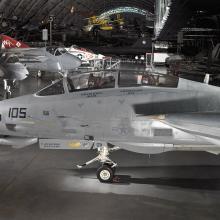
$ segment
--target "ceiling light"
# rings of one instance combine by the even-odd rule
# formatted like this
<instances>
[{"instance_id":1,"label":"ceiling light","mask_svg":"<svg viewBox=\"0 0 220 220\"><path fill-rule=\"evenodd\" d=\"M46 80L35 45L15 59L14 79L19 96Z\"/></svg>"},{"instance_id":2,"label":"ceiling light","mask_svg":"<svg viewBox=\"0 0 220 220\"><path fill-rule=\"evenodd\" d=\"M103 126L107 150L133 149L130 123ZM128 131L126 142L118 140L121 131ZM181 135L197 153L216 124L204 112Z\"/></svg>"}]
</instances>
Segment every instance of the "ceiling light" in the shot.
<instances>
[{"instance_id":1,"label":"ceiling light","mask_svg":"<svg viewBox=\"0 0 220 220\"><path fill-rule=\"evenodd\" d=\"M75 9L74 5L73 7L72 5L70 12L72 15L74 13Z\"/></svg>"}]
</instances>

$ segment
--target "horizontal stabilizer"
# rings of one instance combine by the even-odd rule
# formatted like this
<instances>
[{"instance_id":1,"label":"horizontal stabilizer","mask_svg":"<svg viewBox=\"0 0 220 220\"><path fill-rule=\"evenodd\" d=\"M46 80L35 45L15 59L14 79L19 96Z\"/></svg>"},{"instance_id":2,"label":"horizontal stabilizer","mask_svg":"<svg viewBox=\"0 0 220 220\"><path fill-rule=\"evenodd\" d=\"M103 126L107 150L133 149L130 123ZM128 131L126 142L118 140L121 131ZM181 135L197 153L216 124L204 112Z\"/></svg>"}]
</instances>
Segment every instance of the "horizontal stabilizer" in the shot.
<instances>
[{"instance_id":1,"label":"horizontal stabilizer","mask_svg":"<svg viewBox=\"0 0 220 220\"><path fill-rule=\"evenodd\" d=\"M217 151L214 150L212 151L205 151L212 154L219 155L220 153L220 149L219 151L215 150Z\"/></svg>"}]
</instances>

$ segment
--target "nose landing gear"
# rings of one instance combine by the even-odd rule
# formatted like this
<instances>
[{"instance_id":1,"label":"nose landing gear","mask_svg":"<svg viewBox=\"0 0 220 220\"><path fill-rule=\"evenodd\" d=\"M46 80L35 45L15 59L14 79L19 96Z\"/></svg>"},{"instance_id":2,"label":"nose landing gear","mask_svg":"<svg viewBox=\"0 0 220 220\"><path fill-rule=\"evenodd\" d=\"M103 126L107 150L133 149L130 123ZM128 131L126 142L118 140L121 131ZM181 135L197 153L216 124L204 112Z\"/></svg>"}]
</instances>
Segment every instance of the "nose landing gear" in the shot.
<instances>
[{"instance_id":1,"label":"nose landing gear","mask_svg":"<svg viewBox=\"0 0 220 220\"><path fill-rule=\"evenodd\" d=\"M112 182L114 175L115 171L116 170L111 167L111 166L104 164L98 169L96 174L98 179L100 180L98 181L105 183Z\"/></svg>"},{"instance_id":2,"label":"nose landing gear","mask_svg":"<svg viewBox=\"0 0 220 220\"><path fill-rule=\"evenodd\" d=\"M9 84L8 86L8 82L5 78L4 80L4 90L5 92L4 97L5 99L9 99L11 95L11 88Z\"/></svg>"},{"instance_id":3,"label":"nose landing gear","mask_svg":"<svg viewBox=\"0 0 220 220\"><path fill-rule=\"evenodd\" d=\"M117 164L108 157L111 151L112 152L121 149L118 147L114 147L110 148L107 144L95 143L98 149L98 156L91 160L81 165L77 165L78 168L82 168L97 161L101 163L102 164L98 169L96 173L97 177L98 178L100 182L107 183L109 183L113 181L114 176Z\"/></svg>"}]
</instances>

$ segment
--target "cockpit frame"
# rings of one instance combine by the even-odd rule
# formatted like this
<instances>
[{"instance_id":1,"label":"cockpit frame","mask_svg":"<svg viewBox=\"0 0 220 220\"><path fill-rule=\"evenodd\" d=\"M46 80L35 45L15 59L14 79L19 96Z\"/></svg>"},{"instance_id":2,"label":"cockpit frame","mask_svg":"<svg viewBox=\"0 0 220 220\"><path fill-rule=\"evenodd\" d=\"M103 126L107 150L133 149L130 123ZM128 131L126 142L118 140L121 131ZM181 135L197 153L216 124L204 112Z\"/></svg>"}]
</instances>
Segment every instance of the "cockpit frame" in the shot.
<instances>
[{"instance_id":1,"label":"cockpit frame","mask_svg":"<svg viewBox=\"0 0 220 220\"><path fill-rule=\"evenodd\" d=\"M176 77L155 73L150 73L146 71L124 70L105 70L103 71L93 71L81 73L74 73L73 75L69 75L60 80L55 81L52 85L50 85L36 93L35 95L38 96L64 95L65 94L80 92L82 91L108 89L122 88L141 87L159 87L178 88L178 78Z\"/></svg>"}]
</instances>

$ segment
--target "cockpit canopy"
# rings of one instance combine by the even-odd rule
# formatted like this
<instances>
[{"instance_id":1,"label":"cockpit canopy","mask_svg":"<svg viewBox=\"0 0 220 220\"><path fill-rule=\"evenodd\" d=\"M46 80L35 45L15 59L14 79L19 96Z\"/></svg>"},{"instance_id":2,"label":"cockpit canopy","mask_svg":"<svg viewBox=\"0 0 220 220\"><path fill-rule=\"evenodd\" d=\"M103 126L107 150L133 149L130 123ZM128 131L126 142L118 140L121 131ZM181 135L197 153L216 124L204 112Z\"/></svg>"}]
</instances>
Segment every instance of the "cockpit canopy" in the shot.
<instances>
[{"instance_id":1,"label":"cockpit canopy","mask_svg":"<svg viewBox=\"0 0 220 220\"><path fill-rule=\"evenodd\" d=\"M65 89L66 87L66 92L69 93L81 91L86 90L102 89L111 88L115 88L115 79L116 71L99 71L95 72L91 72L89 73L77 74L72 76L68 76L68 77L61 80L56 81L51 85L41 90L35 95L39 96L47 96L64 94L65 93Z\"/></svg>"},{"instance_id":2,"label":"cockpit canopy","mask_svg":"<svg viewBox=\"0 0 220 220\"><path fill-rule=\"evenodd\" d=\"M176 88L178 85L178 78L176 77L161 74L151 73L144 71L140 71L122 70L118 71L114 70L109 70L107 71L96 71L85 73L76 74L75 72L73 76L68 75L68 77L58 81L56 81L51 85L43 89L35 94L38 96L43 96L60 95L66 93L72 93L87 90L109 89L112 88L137 87L144 87L148 86L155 87L167 87Z\"/></svg>"},{"instance_id":3,"label":"cockpit canopy","mask_svg":"<svg viewBox=\"0 0 220 220\"><path fill-rule=\"evenodd\" d=\"M119 71L118 82L118 87L135 87L144 86L163 87L171 87L176 88L178 85L178 78L173 76L166 75L152 72L144 71L140 71L122 70L124 71Z\"/></svg>"},{"instance_id":4,"label":"cockpit canopy","mask_svg":"<svg viewBox=\"0 0 220 220\"><path fill-rule=\"evenodd\" d=\"M77 75L72 77L68 77L67 80L67 85L69 92L71 92L83 90L104 89L109 88L115 88L115 71L96 71L98 72L93 72L82 74Z\"/></svg>"}]
</instances>

